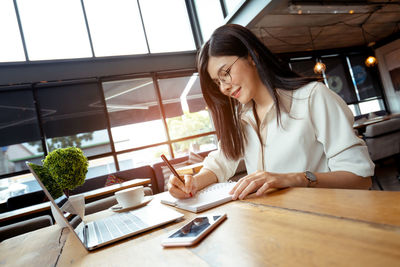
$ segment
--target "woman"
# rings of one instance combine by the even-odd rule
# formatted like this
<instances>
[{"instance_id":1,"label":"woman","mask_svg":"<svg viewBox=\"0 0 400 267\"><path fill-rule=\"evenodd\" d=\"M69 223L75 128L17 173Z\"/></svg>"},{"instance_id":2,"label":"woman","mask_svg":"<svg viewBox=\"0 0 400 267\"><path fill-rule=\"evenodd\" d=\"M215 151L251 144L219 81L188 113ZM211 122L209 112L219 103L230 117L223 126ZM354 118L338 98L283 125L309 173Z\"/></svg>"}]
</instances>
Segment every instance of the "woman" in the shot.
<instances>
[{"instance_id":1,"label":"woman","mask_svg":"<svg viewBox=\"0 0 400 267\"><path fill-rule=\"evenodd\" d=\"M264 194L268 188L302 187L358 188L365 189L370 188L374 165L369 157L365 143L355 135L352 127L354 118L346 104L339 96L315 79L301 77L290 70L288 66L276 58L250 30L238 25L225 25L215 30L209 41L204 44L198 56L198 69L202 91L206 102L211 112L219 141L219 150L211 152L204 162L204 166L200 173L194 176L186 175L184 184L176 177L171 177L168 184L169 192L177 198L187 198L206 186L216 182L224 182L233 176L240 160L244 159L248 175L239 180L231 192L233 199L242 199L251 193Z\"/></svg>"}]
</instances>

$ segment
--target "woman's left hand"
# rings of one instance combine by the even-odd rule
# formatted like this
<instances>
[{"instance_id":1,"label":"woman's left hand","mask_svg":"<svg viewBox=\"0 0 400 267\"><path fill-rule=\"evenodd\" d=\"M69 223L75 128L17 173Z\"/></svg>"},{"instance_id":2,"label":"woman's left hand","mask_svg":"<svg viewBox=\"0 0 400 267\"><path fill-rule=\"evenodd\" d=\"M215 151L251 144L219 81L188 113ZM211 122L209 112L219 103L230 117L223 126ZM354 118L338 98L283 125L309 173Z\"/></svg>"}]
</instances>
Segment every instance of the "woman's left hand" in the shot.
<instances>
[{"instance_id":1,"label":"woman's left hand","mask_svg":"<svg viewBox=\"0 0 400 267\"><path fill-rule=\"evenodd\" d=\"M302 173L274 173L262 171L258 171L248 175L240 179L234 187L230 192L233 200L240 199L244 199L248 195L256 191L257 196L260 196L266 192L270 188L281 188L301 186L306 186L307 182Z\"/></svg>"}]
</instances>

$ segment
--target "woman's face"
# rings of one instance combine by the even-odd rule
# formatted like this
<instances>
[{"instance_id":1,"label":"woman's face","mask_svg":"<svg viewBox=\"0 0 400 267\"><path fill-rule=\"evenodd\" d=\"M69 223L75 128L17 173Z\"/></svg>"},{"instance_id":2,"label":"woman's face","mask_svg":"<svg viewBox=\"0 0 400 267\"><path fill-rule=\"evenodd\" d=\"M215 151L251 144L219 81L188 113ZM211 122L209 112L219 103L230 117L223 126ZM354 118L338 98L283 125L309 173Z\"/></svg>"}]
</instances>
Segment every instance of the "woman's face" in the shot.
<instances>
[{"instance_id":1,"label":"woman's face","mask_svg":"<svg viewBox=\"0 0 400 267\"><path fill-rule=\"evenodd\" d=\"M221 92L230 97L237 99L240 103L245 104L256 98L263 86L263 85L260 79L254 63L250 58L239 58L236 56L220 56L218 57L210 57L208 63L208 72L212 80L218 85Z\"/></svg>"}]
</instances>

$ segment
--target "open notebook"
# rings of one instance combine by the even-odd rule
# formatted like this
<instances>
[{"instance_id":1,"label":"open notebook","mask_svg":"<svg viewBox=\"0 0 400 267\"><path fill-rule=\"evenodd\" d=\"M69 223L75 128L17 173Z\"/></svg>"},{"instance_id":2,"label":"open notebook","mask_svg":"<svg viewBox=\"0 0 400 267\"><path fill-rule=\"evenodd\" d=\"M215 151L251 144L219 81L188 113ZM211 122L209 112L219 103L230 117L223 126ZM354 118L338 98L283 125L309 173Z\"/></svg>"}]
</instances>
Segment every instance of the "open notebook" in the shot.
<instances>
[{"instance_id":1,"label":"open notebook","mask_svg":"<svg viewBox=\"0 0 400 267\"><path fill-rule=\"evenodd\" d=\"M196 194L193 198L185 199L177 199L172 196L166 192L161 200L161 203L174 206L178 208L190 211L195 213L203 211L214 207L232 200L232 195L229 194L230 190L235 186L236 182L231 182L227 183L216 183L209 186L203 189Z\"/></svg>"}]
</instances>

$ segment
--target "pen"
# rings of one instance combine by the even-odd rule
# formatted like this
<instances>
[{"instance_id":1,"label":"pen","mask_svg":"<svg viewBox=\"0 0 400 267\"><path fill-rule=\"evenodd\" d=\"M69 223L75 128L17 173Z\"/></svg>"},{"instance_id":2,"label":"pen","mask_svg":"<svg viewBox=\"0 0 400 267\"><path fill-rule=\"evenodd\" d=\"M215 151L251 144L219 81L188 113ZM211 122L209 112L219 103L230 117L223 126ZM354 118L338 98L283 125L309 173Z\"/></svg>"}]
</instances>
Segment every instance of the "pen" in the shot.
<instances>
[{"instance_id":1,"label":"pen","mask_svg":"<svg viewBox=\"0 0 400 267\"><path fill-rule=\"evenodd\" d=\"M169 168L173 175L180 179L183 183L185 183L184 179L182 179L180 175L179 175L175 169L165 156L163 153L161 156L162 160L166 163L167 167ZM190 197L192 197L193 196L191 192L190 193Z\"/></svg>"}]
</instances>

